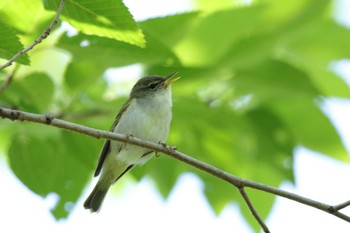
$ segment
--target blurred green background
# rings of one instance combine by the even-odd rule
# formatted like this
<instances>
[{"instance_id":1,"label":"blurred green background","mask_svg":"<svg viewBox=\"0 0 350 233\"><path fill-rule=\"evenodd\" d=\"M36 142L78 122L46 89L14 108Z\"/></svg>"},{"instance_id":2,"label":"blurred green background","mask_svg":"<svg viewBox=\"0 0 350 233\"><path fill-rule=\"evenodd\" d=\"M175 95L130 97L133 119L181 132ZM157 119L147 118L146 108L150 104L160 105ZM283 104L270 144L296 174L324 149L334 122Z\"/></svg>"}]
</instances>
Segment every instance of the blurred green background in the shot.
<instances>
[{"instance_id":1,"label":"blurred green background","mask_svg":"<svg viewBox=\"0 0 350 233\"><path fill-rule=\"evenodd\" d=\"M105 0L93 2L85 0L66 0L58 26L46 40L29 53L22 56L12 66L0 71L0 86L9 74L13 74L13 80L0 94L0 106L42 114L49 114L65 120L100 129L109 129L120 107L126 99L131 86L139 76L153 74L166 75L177 70L182 79L173 86L173 119L168 144L177 146L178 150L235 175L277 187L286 181L294 182L294 153L296 148L304 147L345 163L349 163L349 157L337 130L321 108L327 99L336 97L348 101L350 97L349 85L333 70L331 64L350 57L350 29L334 21L333 15L335 2L328 0L298 0L281 2L276 0L244 1L215 1L195 0L191 1L192 10L177 14L136 21L121 0ZM74 206L86 186L90 182L103 141L41 125L0 120L0 148L13 172L30 190L43 197L55 192L59 197L59 201L51 211L56 219L66 218L71 210L67 205ZM1 0L0 5L0 50L1 64L36 39L52 21L59 4L60 0ZM203 182L205 195L215 213L220 213L227 204L235 202L240 206L241 213L255 231L259 229L238 192L231 186L168 157L164 157L132 171L131 175L137 181L146 175L154 181L160 194L166 198L173 188L179 176L185 172L194 172ZM251 190L250 195L258 212L263 218L267 217L274 203L274 196ZM117 72L123 67L137 69L137 73Z\"/></svg>"}]
</instances>

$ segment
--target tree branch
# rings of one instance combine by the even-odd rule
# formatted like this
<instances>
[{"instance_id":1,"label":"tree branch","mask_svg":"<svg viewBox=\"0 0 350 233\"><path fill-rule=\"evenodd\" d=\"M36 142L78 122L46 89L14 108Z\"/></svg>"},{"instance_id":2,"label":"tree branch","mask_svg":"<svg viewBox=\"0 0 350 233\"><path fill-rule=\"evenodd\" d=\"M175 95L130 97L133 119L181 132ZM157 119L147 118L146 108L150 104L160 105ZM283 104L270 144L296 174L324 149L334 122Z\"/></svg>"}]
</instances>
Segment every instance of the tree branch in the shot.
<instances>
[{"instance_id":1,"label":"tree branch","mask_svg":"<svg viewBox=\"0 0 350 233\"><path fill-rule=\"evenodd\" d=\"M240 193L245 201L252 214L260 225L265 233L270 233L269 229L268 228L264 222L258 214L253 205L249 197L246 192L245 193L244 187L242 187L238 189Z\"/></svg>"},{"instance_id":2,"label":"tree branch","mask_svg":"<svg viewBox=\"0 0 350 233\"><path fill-rule=\"evenodd\" d=\"M12 71L12 72L8 74L5 78L5 79L0 85L0 95L2 94L5 89L9 86L12 81L13 77L17 71L19 66L17 64Z\"/></svg>"},{"instance_id":3,"label":"tree branch","mask_svg":"<svg viewBox=\"0 0 350 233\"><path fill-rule=\"evenodd\" d=\"M51 32L54 27L57 23L60 15L63 8L64 2L64 0L61 0L61 2L54 19L50 25L34 42L26 48L20 51L11 58L8 62L1 66L0 65L0 70L5 68L9 66L19 57L35 47L36 45L40 43L45 39L47 38L47 37Z\"/></svg>"},{"instance_id":4,"label":"tree branch","mask_svg":"<svg viewBox=\"0 0 350 233\"><path fill-rule=\"evenodd\" d=\"M323 211L333 215L345 221L350 222L350 217L338 211L350 205L350 200L339 205L333 206L320 202L292 193L274 187L237 177L210 165L189 156L176 150L172 147L147 141L127 135L119 134L103 130L99 130L65 121L48 116L31 113L3 108L0 107L0 117L7 118L12 120L29 121L49 125L97 138L102 138L111 140L124 142L139 146L163 153L176 159L181 161L228 182L241 191L243 188L247 187L269 193L292 200ZM250 204L246 201L249 207Z\"/></svg>"},{"instance_id":5,"label":"tree branch","mask_svg":"<svg viewBox=\"0 0 350 233\"><path fill-rule=\"evenodd\" d=\"M330 212L335 212L347 207L350 206L350 200L349 200L345 202L331 207L330 210Z\"/></svg>"}]
</instances>

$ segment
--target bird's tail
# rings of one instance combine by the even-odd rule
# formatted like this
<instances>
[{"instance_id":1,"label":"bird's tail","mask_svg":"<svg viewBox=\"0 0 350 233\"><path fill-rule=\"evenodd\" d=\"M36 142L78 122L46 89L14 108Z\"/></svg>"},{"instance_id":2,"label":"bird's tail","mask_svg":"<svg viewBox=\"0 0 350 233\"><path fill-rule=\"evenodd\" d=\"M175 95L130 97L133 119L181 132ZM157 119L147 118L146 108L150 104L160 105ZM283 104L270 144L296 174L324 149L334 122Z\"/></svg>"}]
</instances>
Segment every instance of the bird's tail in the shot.
<instances>
[{"instance_id":1,"label":"bird's tail","mask_svg":"<svg viewBox=\"0 0 350 233\"><path fill-rule=\"evenodd\" d=\"M110 186L108 185L103 185L102 182L98 182L93 190L84 203L84 207L85 209L89 209L93 212L98 212L100 209L103 201L107 193Z\"/></svg>"},{"instance_id":2,"label":"bird's tail","mask_svg":"<svg viewBox=\"0 0 350 233\"><path fill-rule=\"evenodd\" d=\"M116 163L114 167L113 166L113 171L110 170L102 173L95 187L84 203L84 205L85 209L89 209L93 212L98 212L100 209L103 201L107 193L110 186L126 173L134 167L134 165L121 164ZM113 173L112 175L109 173ZM114 176L114 181L113 179Z\"/></svg>"}]
</instances>

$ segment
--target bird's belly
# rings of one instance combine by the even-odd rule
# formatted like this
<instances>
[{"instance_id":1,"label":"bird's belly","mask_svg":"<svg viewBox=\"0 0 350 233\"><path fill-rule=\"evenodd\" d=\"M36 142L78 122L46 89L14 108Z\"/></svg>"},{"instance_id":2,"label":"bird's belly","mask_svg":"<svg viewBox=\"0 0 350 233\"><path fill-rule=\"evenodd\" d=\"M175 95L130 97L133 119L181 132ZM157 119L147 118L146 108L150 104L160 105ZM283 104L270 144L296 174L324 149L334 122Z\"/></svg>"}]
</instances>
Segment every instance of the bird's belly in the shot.
<instances>
[{"instance_id":1,"label":"bird's belly","mask_svg":"<svg viewBox=\"0 0 350 233\"><path fill-rule=\"evenodd\" d=\"M171 117L171 110L169 105L169 109L154 109L130 108L120 120L114 132L130 135L139 138L157 143L166 141L169 132ZM113 157L118 160L124 162L128 164L134 164L138 163L143 155L151 150L144 148L128 144L117 142L111 142L112 152L116 152ZM144 163L145 161L140 162Z\"/></svg>"}]
</instances>

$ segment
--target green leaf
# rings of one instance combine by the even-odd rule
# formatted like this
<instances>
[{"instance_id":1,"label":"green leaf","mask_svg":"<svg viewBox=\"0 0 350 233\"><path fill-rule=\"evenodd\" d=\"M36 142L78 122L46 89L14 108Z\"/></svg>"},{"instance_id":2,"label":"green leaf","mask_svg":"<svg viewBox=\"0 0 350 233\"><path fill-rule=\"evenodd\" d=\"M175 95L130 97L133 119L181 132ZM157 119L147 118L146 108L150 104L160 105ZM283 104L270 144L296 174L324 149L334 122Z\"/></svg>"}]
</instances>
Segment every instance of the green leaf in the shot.
<instances>
[{"instance_id":1,"label":"green leaf","mask_svg":"<svg viewBox=\"0 0 350 233\"><path fill-rule=\"evenodd\" d=\"M72 133L62 132L59 136L43 137L36 137L22 133L16 136L16 140L13 141L9 149L9 160L11 168L19 179L31 190L41 196L44 197L51 193L55 193L59 196L59 200L54 208L52 212L57 219L66 217L71 210L71 206L77 201L88 179L93 166L94 158L98 152L96 140Z\"/></svg>"},{"instance_id":2,"label":"green leaf","mask_svg":"<svg viewBox=\"0 0 350 233\"><path fill-rule=\"evenodd\" d=\"M225 69L249 69L253 66L271 58L277 39L275 33L258 33L238 40L231 46L217 63L218 68Z\"/></svg>"},{"instance_id":3,"label":"green leaf","mask_svg":"<svg viewBox=\"0 0 350 233\"><path fill-rule=\"evenodd\" d=\"M9 146L12 142L12 140L11 140L13 135L16 131L17 130L17 126L8 122L4 121L0 121L0 153L1 155L5 155L7 153Z\"/></svg>"},{"instance_id":4,"label":"green leaf","mask_svg":"<svg viewBox=\"0 0 350 233\"><path fill-rule=\"evenodd\" d=\"M203 161L235 175L274 186L279 186L285 179L293 181L293 151L297 143L292 132L280 116L267 109L253 109L243 114L237 112L223 104L212 107L193 98L185 98L174 97L173 118L168 144L177 146L179 150L196 157ZM213 177L193 169L201 178L205 185L205 195L216 213L220 213L227 204L234 202L242 203L239 193L230 184L219 182ZM273 205L274 197L272 196L262 203L256 203L262 216L266 218ZM245 216L251 223L249 212L244 209ZM259 200L258 195L253 195L252 199ZM174 93L176 93L176 88L174 84ZM162 176L160 170L158 176Z\"/></svg>"},{"instance_id":5,"label":"green leaf","mask_svg":"<svg viewBox=\"0 0 350 233\"><path fill-rule=\"evenodd\" d=\"M216 107L211 107L194 99L183 98L179 99L174 99L174 117L172 123L172 127L168 142L178 146L178 149L194 156L198 155L206 162L232 173L247 178L259 179L264 170L257 168L253 169L251 165L255 163L260 164L269 163L269 168L280 174L278 180L288 179L292 180L291 171L292 167L287 167L283 164L290 162L295 142L292 134L289 129L278 115L266 110L254 110L245 115L239 114L227 106L223 105ZM265 125L261 125L263 120L270 120Z\"/></svg>"},{"instance_id":6,"label":"green leaf","mask_svg":"<svg viewBox=\"0 0 350 233\"><path fill-rule=\"evenodd\" d=\"M329 14L331 0L301 0L289 1L282 4L274 0L261 0L245 6L239 1L224 0L219 3L197 0L201 12L185 13L142 21L139 28L120 0L66 0L60 19L65 20L80 31L76 36L53 33L54 49L46 50L31 54L32 66L19 70L12 82L1 95L1 103L34 112L60 112L65 119L93 127L108 130L118 110L125 99L106 100L106 92L110 88L102 76L107 68L141 63L144 73L165 75L178 70L182 79L173 86L173 118L170 135L167 143L190 155L235 175L277 187L284 181L294 181L293 168L293 152L297 146L304 146L343 161L350 161L335 128L320 108L322 97L334 96L350 97L349 87L329 70L329 62L349 56L349 30L335 23ZM0 122L0 148L5 154L10 146L9 161L17 176L31 189L43 196L56 192L61 198L53 213L58 217L66 216L71 204L75 203L93 169L103 142L33 124ZM231 185L170 158L163 156L135 169L130 173L139 180L146 175L153 179L161 195L167 196L181 174L185 172L194 172L203 182L203 190L215 212L219 214L227 204L237 203L243 215L254 229L260 229L237 190ZM7 0L0 2L0 18L4 24L17 31L22 43L29 41L51 20L58 8L60 0L44 0L44 6L51 11L44 11L40 1L23 0L18 2ZM275 196L248 189L248 195L262 218L266 219L274 201ZM43 67L50 76L34 78ZM141 28L147 40L146 47L139 47L144 43Z\"/></svg>"},{"instance_id":7,"label":"green leaf","mask_svg":"<svg viewBox=\"0 0 350 233\"><path fill-rule=\"evenodd\" d=\"M322 93L316 88L308 75L303 71L283 62L273 60L269 60L251 68L250 70L240 70L234 78L232 83L237 87L236 96L242 96L251 94L253 105L263 104L273 108L271 110L275 114L286 124L296 141L296 146L300 143L305 146L317 151L342 160L347 159L347 154L335 129L328 118L325 116L315 102ZM265 130L271 132L271 128ZM259 118L255 118L256 123Z\"/></svg>"},{"instance_id":8,"label":"green leaf","mask_svg":"<svg viewBox=\"0 0 350 233\"><path fill-rule=\"evenodd\" d=\"M84 89L89 87L98 80L105 69L105 67L97 66L96 65L94 61L90 60L79 60L69 63L64 74L65 82L69 88L73 90L80 91Z\"/></svg>"},{"instance_id":9,"label":"green leaf","mask_svg":"<svg viewBox=\"0 0 350 233\"><path fill-rule=\"evenodd\" d=\"M182 166L178 163L174 163L174 160L162 155L158 158L156 157L152 159L144 165L140 167L141 166L136 166L131 172L132 176L138 180L140 180L144 177L150 177L154 181L159 192L163 198L167 198L174 187L178 178L180 174L184 171Z\"/></svg>"},{"instance_id":10,"label":"green leaf","mask_svg":"<svg viewBox=\"0 0 350 233\"><path fill-rule=\"evenodd\" d=\"M315 100L309 100L301 99L295 98L297 99L281 100L277 100L269 104L273 109L289 127L295 138L298 143L308 148L343 161L349 161L349 156L335 128L330 121L320 109Z\"/></svg>"},{"instance_id":11,"label":"green leaf","mask_svg":"<svg viewBox=\"0 0 350 233\"><path fill-rule=\"evenodd\" d=\"M0 57L6 59L10 59L16 54L20 51L24 49L24 48L16 34L9 26L0 21L0 36L1 34L0 41ZM17 60L16 58L16 62L26 65L29 65L30 61L28 55L26 54L22 54Z\"/></svg>"},{"instance_id":12,"label":"green leaf","mask_svg":"<svg viewBox=\"0 0 350 233\"><path fill-rule=\"evenodd\" d=\"M277 186L285 179L292 181L294 181L293 168L293 154L294 148L297 144L292 132L279 116L270 110L263 108L255 108L246 113L247 118L248 118L253 126L253 132L257 137L257 155L254 159L254 161L251 161L246 169L250 173L250 177L256 181Z\"/></svg>"},{"instance_id":13,"label":"green leaf","mask_svg":"<svg viewBox=\"0 0 350 233\"><path fill-rule=\"evenodd\" d=\"M235 1L229 0L212 1L202 0L195 0L194 2L196 3L198 10L200 10L202 12L213 12L221 10L227 8L231 8L233 5Z\"/></svg>"},{"instance_id":14,"label":"green leaf","mask_svg":"<svg viewBox=\"0 0 350 233\"><path fill-rule=\"evenodd\" d=\"M186 13L169 16L159 18L155 18L144 21L140 23L142 29L156 38L168 47L172 48L189 34L199 19L199 12L190 12Z\"/></svg>"},{"instance_id":15,"label":"green leaf","mask_svg":"<svg viewBox=\"0 0 350 233\"><path fill-rule=\"evenodd\" d=\"M325 95L329 96L350 97L350 88L344 81L329 71L329 63L332 61L350 57L349 56L350 50L347 45L350 38L350 29L341 26L330 20L315 20L297 30L290 32L290 36L283 41L285 41L284 48L287 52L282 54L287 61L295 65L304 69L309 73L312 80L323 92Z\"/></svg>"},{"instance_id":16,"label":"green leaf","mask_svg":"<svg viewBox=\"0 0 350 233\"><path fill-rule=\"evenodd\" d=\"M262 0L258 2L266 6L264 16L267 24L271 26L271 28L275 28L283 31L282 35L293 29L290 27L296 28L300 28L300 26L311 19L322 15L329 4L330 0L299 0L289 1L282 5L278 1L272 0Z\"/></svg>"},{"instance_id":17,"label":"green leaf","mask_svg":"<svg viewBox=\"0 0 350 233\"><path fill-rule=\"evenodd\" d=\"M37 0L23 0L17 1L7 0L3 0L0 4L0 18L5 22L12 27L19 33L22 40L24 44L29 44L39 37L50 24L54 18L54 14L45 10L41 1ZM35 12L35 14L32 13Z\"/></svg>"},{"instance_id":18,"label":"green leaf","mask_svg":"<svg viewBox=\"0 0 350 233\"><path fill-rule=\"evenodd\" d=\"M350 97L350 89L343 80L331 73L328 66L332 60L344 58L348 57L350 52L347 45L350 38L350 30L336 23L329 13L330 0L311 0L305 1L301 0L291 1L282 5L275 1L271 0L262 0L270 7L266 9L265 16L270 24L276 24L280 26L275 29L275 42L274 49L279 58L284 60L298 68L303 70L309 74L310 79L314 84L324 95L329 96Z\"/></svg>"},{"instance_id":19,"label":"green leaf","mask_svg":"<svg viewBox=\"0 0 350 233\"><path fill-rule=\"evenodd\" d=\"M320 94L318 89L315 88L308 75L303 71L283 62L276 60L269 59L250 66L249 69L238 69L236 75L231 79L237 90L235 95L242 96L252 93L254 101L259 101L260 103L283 99L298 98L304 98L308 100L315 98Z\"/></svg>"},{"instance_id":20,"label":"green leaf","mask_svg":"<svg viewBox=\"0 0 350 233\"><path fill-rule=\"evenodd\" d=\"M163 45L155 38L148 34L146 34L147 43L147 47L142 48L125 43L110 39L80 34L73 37L67 37L66 35L62 35L57 46L65 49L72 53L75 59L80 60L87 60L94 61L95 65L105 68L110 67L118 67L136 63L172 65L178 64L178 60L174 54L167 47ZM98 59L95 58L98 54ZM85 42L86 46L83 45Z\"/></svg>"},{"instance_id":21,"label":"green leaf","mask_svg":"<svg viewBox=\"0 0 350 233\"><path fill-rule=\"evenodd\" d=\"M85 34L99 36L114 39L136 45L141 47L145 47L145 40L141 30L133 19L132 16L121 0L102 0L98 1L84 0L66 0L62 12L63 18L68 21L71 25ZM46 9L56 11L59 6L60 0L44 0L44 5Z\"/></svg>"},{"instance_id":22,"label":"green leaf","mask_svg":"<svg viewBox=\"0 0 350 233\"><path fill-rule=\"evenodd\" d=\"M251 7L243 7L220 11L211 14L206 17L193 28L188 36L178 44L175 50L176 53L179 57L183 64L190 66L204 66L212 64L219 61L220 58L227 53L227 52L234 43L254 32L254 31L263 28L260 18L263 8L260 6L255 6Z\"/></svg>"},{"instance_id":23,"label":"green leaf","mask_svg":"<svg viewBox=\"0 0 350 233\"><path fill-rule=\"evenodd\" d=\"M199 177L203 180L204 186L204 192L205 196L213 209L218 216L224 208L229 204L236 202L240 199L239 193L237 189L228 183L224 182L216 182L218 181L216 177L206 174L202 173L198 173Z\"/></svg>"},{"instance_id":24,"label":"green leaf","mask_svg":"<svg viewBox=\"0 0 350 233\"><path fill-rule=\"evenodd\" d=\"M337 24L329 19L325 20L315 20L297 30L290 32L290 36L286 41L286 45L294 55L295 56L297 52L302 60L298 62L307 62L307 65L311 63L310 59L318 65L327 65L331 60L340 59L344 58L349 56L350 52L350 48L346 47L347 43L350 39L350 29L344 27ZM311 26L312 31L308 30ZM325 35L324 32L328 32ZM338 42L334 44L335 41Z\"/></svg>"},{"instance_id":25,"label":"green leaf","mask_svg":"<svg viewBox=\"0 0 350 233\"><path fill-rule=\"evenodd\" d=\"M48 108L51 103L54 93L54 85L52 79L44 73L34 73L15 81L7 88L2 97L7 101L20 108L24 110L32 111L37 112L43 112ZM22 95L18 95L19 92Z\"/></svg>"}]
</instances>

